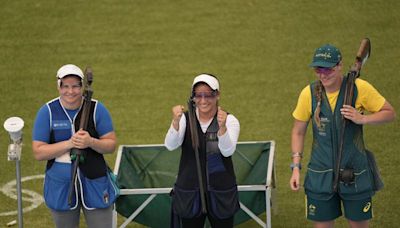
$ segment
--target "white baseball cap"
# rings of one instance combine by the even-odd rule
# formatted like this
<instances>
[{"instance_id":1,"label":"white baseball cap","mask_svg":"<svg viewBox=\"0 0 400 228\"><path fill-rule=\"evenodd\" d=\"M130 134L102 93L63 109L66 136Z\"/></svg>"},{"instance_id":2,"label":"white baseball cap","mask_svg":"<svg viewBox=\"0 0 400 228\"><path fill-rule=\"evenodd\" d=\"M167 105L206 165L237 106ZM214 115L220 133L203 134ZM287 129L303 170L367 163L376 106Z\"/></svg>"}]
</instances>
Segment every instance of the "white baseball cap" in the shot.
<instances>
[{"instance_id":1,"label":"white baseball cap","mask_svg":"<svg viewBox=\"0 0 400 228\"><path fill-rule=\"evenodd\" d=\"M192 86L192 90L193 90L195 85L200 82L206 83L212 90L219 90L219 83L217 79L217 78L208 74L201 74L197 76L196 76L193 82Z\"/></svg>"},{"instance_id":2,"label":"white baseball cap","mask_svg":"<svg viewBox=\"0 0 400 228\"><path fill-rule=\"evenodd\" d=\"M63 66L57 71L56 77L59 79L61 79L66 76L70 75L74 75L80 77L82 80L84 77L84 75L81 69L75 65L71 64L67 64Z\"/></svg>"}]
</instances>

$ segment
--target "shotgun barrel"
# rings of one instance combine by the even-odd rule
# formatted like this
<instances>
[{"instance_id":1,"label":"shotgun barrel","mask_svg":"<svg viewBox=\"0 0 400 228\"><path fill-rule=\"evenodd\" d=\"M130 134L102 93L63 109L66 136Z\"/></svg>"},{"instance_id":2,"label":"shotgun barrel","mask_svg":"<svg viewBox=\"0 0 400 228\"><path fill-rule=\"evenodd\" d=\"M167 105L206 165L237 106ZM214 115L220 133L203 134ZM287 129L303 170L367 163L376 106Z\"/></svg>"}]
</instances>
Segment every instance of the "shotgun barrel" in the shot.
<instances>
[{"instance_id":1,"label":"shotgun barrel","mask_svg":"<svg viewBox=\"0 0 400 228\"><path fill-rule=\"evenodd\" d=\"M91 68L87 67L85 71L84 83L83 102L81 109L81 112L79 129L87 130L88 126L88 122L90 114L91 102L93 91L91 87L93 80L93 76ZM75 184L77 176L77 170L80 162L83 162L84 157L83 155L85 151L84 149L72 148L71 151L71 158L73 164L72 169L72 174L69 188L68 197L68 204L72 206L72 198Z\"/></svg>"}]
</instances>

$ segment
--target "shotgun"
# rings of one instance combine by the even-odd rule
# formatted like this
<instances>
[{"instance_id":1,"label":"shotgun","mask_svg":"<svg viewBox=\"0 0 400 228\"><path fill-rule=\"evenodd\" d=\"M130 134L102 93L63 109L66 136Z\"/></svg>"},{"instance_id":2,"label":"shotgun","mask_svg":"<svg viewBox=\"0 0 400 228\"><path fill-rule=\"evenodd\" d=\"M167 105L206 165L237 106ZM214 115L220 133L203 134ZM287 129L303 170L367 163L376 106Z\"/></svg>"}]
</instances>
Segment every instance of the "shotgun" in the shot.
<instances>
[{"instance_id":1,"label":"shotgun","mask_svg":"<svg viewBox=\"0 0 400 228\"><path fill-rule=\"evenodd\" d=\"M82 108L81 109L82 113L80 117L80 122L79 129L87 130L88 126L88 122L90 113L91 104L91 100L93 92L91 85L93 81L93 76L91 68L87 67L85 71L84 83L83 100ZM84 155L85 151L84 149L72 148L71 151L71 159L73 164L72 169L72 173L71 180L69 188L68 203L71 207L72 203L72 198L75 184L77 176L77 170L80 163L84 162Z\"/></svg>"},{"instance_id":2,"label":"shotgun","mask_svg":"<svg viewBox=\"0 0 400 228\"><path fill-rule=\"evenodd\" d=\"M344 103L346 105L352 105L355 81L360 75L361 68L366 62L370 56L371 52L371 43L369 38L364 38L361 42L359 49L357 53L355 62L347 74L347 79L345 92ZM341 124L342 126L340 134L339 142L339 146L337 155L337 159L335 169L335 173L333 185L333 191L336 192L338 191L338 187L340 174L340 165L342 157L343 151L344 137L346 124L349 120L345 119L342 115Z\"/></svg>"},{"instance_id":3,"label":"shotgun","mask_svg":"<svg viewBox=\"0 0 400 228\"><path fill-rule=\"evenodd\" d=\"M189 126L191 135L192 145L193 148L195 153L196 163L197 172L199 184L200 196L202 209L202 213L207 213L205 197L204 190L203 182L202 173L200 162L199 151L199 138L198 134L197 121L195 109L195 104L191 96L188 101L188 108Z\"/></svg>"}]
</instances>

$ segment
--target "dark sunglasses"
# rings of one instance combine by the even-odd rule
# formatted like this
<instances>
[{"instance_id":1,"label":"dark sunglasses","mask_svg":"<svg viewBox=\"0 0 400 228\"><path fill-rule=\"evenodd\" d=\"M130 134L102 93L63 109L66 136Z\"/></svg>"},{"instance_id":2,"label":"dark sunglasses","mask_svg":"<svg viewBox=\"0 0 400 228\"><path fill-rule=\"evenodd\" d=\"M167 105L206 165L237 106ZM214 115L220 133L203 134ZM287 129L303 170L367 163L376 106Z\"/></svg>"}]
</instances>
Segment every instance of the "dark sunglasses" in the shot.
<instances>
[{"instance_id":1,"label":"dark sunglasses","mask_svg":"<svg viewBox=\"0 0 400 228\"><path fill-rule=\"evenodd\" d=\"M315 67L314 69L317 74L323 74L327 75L332 73L335 69L336 66L332 67Z\"/></svg>"}]
</instances>

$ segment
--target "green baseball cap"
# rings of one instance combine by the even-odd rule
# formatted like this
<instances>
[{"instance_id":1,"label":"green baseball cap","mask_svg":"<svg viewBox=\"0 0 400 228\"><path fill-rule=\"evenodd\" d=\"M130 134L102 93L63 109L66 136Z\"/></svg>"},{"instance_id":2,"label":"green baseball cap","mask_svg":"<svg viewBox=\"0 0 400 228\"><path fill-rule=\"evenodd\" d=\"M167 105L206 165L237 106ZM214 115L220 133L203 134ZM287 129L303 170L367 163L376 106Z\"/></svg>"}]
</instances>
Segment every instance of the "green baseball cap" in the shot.
<instances>
[{"instance_id":1,"label":"green baseball cap","mask_svg":"<svg viewBox=\"0 0 400 228\"><path fill-rule=\"evenodd\" d=\"M334 46L329 44L326 44L316 49L313 58L312 63L308 66L313 67L333 67L335 66L341 61L342 57L340 50Z\"/></svg>"}]
</instances>

